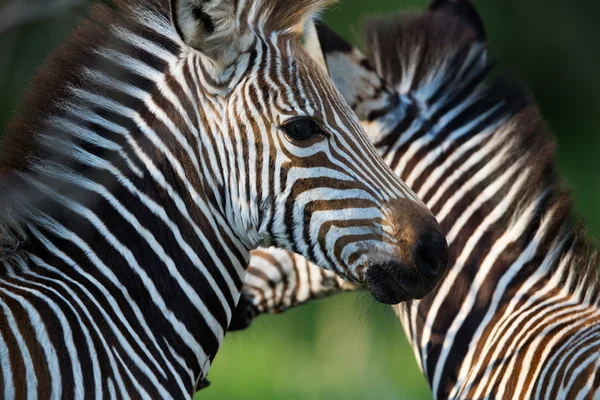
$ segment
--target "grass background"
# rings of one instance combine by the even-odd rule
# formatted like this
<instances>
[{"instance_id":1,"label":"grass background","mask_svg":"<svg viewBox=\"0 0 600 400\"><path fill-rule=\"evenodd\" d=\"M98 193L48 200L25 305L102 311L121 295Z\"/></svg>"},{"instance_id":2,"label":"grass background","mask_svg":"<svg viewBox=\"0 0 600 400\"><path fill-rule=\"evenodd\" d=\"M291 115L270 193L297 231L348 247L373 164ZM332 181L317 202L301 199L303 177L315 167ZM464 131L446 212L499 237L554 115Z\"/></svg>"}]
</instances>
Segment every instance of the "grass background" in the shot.
<instances>
[{"instance_id":1,"label":"grass background","mask_svg":"<svg viewBox=\"0 0 600 400\"><path fill-rule=\"evenodd\" d=\"M429 399L430 395L398 322L390 308L375 303L366 294L345 294L275 316L263 316L247 331L228 335L209 375L213 385L198 396L204 399L378 399ZM491 51L503 67L514 69L530 87L551 129L557 136L559 166L573 190L577 209L594 235L600 234L600 169L598 165L600 156L600 46L597 41L600 36L600 3L583 0L529 0L475 1L486 25ZM17 107L28 82L49 52L63 40L81 16L82 12L70 12L45 21L24 25L0 35L0 127L4 126ZM363 16L375 13L393 13L411 8L422 9L428 2L419 0L344 0L325 14L326 21L337 31L350 40L359 38L359 22Z\"/></svg>"}]
</instances>

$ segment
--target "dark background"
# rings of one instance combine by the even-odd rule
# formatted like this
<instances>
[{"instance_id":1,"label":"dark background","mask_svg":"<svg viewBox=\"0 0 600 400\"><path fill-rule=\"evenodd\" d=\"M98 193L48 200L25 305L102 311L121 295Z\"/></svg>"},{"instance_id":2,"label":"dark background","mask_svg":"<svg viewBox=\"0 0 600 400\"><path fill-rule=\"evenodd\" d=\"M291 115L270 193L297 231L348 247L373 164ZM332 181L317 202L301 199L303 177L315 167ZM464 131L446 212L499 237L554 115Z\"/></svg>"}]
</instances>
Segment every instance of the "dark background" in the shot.
<instances>
[{"instance_id":1,"label":"dark background","mask_svg":"<svg viewBox=\"0 0 600 400\"><path fill-rule=\"evenodd\" d=\"M228 335L209 375L214 386L201 393L207 399L412 399L431 398L426 385L418 369L410 348L404 338L401 327L390 308L375 304L367 294L343 295L273 317L262 317L246 332ZM529 85L552 131L557 137L559 167L573 191L577 210L586 222L592 234L600 234L600 171L598 167L600 152L600 3L591 1L531 0L475 1L486 25L491 51L502 67L514 70ZM10 27L7 9L8 1L0 0L0 131L17 107L30 79L46 57L65 37L85 12L88 0L17 0L30 22ZM422 9L428 2L415 0L343 0L324 15L326 21L343 36L351 40L360 38L359 22L363 16L376 13L390 14L411 8ZM69 2L79 4L74 9L65 7ZM34 10L42 10L35 16Z\"/></svg>"}]
</instances>

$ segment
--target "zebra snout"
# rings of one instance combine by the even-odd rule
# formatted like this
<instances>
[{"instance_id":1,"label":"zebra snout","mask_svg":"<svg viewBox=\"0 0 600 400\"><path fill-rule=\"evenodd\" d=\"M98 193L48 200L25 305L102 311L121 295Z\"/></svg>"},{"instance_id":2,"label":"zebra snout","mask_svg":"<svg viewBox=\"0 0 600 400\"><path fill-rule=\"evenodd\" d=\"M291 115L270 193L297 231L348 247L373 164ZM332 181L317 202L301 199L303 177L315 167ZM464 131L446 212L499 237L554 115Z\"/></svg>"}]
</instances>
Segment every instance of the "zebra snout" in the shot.
<instances>
[{"instance_id":1,"label":"zebra snout","mask_svg":"<svg viewBox=\"0 0 600 400\"><path fill-rule=\"evenodd\" d=\"M404 278L401 273L406 267L399 263L394 261L389 261L383 263L375 264L371 264L368 269L366 282L371 293L376 300L382 303L389 304L396 304L401 302L410 300L411 297L402 285Z\"/></svg>"},{"instance_id":2,"label":"zebra snout","mask_svg":"<svg viewBox=\"0 0 600 400\"><path fill-rule=\"evenodd\" d=\"M397 247L395 254L387 254L375 251L369 256L367 275L367 284L373 295L377 300L383 303L394 304L413 299L420 299L426 296L434 290L444 275L447 267L447 243L441 227L427 209L407 208L408 203L401 203L407 212L395 215L394 224L396 229Z\"/></svg>"},{"instance_id":3,"label":"zebra snout","mask_svg":"<svg viewBox=\"0 0 600 400\"><path fill-rule=\"evenodd\" d=\"M438 279L424 279L422 275L416 271L414 267L405 265L395 261L387 261L387 262L376 264L371 264L367 272L367 285L376 300L382 303L389 304L394 304L415 299L420 299L426 296L437 286Z\"/></svg>"}]
</instances>

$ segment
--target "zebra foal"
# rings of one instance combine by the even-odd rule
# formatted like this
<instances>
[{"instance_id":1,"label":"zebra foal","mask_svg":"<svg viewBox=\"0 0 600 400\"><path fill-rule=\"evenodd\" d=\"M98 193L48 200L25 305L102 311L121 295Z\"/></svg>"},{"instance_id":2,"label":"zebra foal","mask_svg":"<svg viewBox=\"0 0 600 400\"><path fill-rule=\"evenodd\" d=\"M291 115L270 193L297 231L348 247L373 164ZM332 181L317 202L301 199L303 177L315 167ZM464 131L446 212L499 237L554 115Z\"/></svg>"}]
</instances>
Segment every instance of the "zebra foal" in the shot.
<instances>
[{"instance_id":1,"label":"zebra foal","mask_svg":"<svg viewBox=\"0 0 600 400\"><path fill-rule=\"evenodd\" d=\"M431 208L448 236L450 262L447 274L438 288L424 299L395 307L435 399L600 399L600 359L599 256L580 225L573 220L571 200L555 170L554 146L534 104L513 77L490 74L483 24L469 1L437 1L423 14L370 21L366 33L368 59L321 25L318 37L330 75L350 105L355 110L384 160ZM318 269L298 255L279 250L261 250L253 254L244 289L245 306L240 304L232 325L243 328L256 313L281 311L314 298L353 287L333 274Z\"/></svg>"},{"instance_id":2,"label":"zebra foal","mask_svg":"<svg viewBox=\"0 0 600 400\"><path fill-rule=\"evenodd\" d=\"M312 61L300 44L304 24L327 0L117 0L112 7L95 6L90 20L52 57L37 79L21 113L9 127L0 151L0 388L3 399L66 398L189 398L208 371L240 295L250 251L260 245L273 245L292 250L355 281L368 284L375 297L388 304L428 294L445 270L446 242L430 212L378 157L357 120L323 72Z\"/></svg>"}]
</instances>

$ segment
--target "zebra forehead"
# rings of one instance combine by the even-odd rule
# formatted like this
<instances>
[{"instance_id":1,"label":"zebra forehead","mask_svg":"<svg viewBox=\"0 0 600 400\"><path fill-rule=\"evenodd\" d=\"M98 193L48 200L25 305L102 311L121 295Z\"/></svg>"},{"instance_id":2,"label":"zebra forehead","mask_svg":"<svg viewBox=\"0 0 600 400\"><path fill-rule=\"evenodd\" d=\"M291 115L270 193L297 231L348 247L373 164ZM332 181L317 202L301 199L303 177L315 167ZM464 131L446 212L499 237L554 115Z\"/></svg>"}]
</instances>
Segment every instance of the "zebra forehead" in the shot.
<instances>
[{"instance_id":1,"label":"zebra forehead","mask_svg":"<svg viewBox=\"0 0 600 400\"><path fill-rule=\"evenodd\" d=\"M224 18L231 18L231 12L236 12L239 19L248 18L263 26L267 31L284 31L292 33L302 33L304 22L328 6L337 2L339 0L189 0L192 7L201 7L208 4L212 10L217 11L222 10ZM114 3L118 9L126 9L130 7L152 9L158 11L165 16L171 13L173 0L115 0Z\"/></svg>"}]
</instances>

